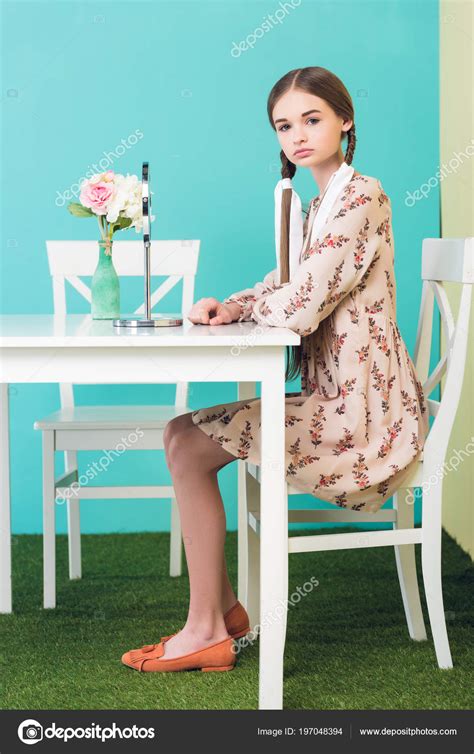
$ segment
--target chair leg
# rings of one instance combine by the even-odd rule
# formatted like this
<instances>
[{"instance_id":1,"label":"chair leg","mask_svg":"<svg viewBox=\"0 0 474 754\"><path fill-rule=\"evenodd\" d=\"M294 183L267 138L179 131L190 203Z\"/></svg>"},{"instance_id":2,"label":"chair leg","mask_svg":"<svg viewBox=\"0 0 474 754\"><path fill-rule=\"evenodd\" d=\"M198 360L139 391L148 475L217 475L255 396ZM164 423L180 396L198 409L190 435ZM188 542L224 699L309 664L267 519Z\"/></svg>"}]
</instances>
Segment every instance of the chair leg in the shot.
<instances>
[{"instance_id":1,"label":"chair leg","mask_svg":"<svg viewBox=\"0 0 474 754\"><path fill-rule=\"evenodd\" d=\"M439 668L450 669L453 665L447 632L442 590L442 571L441 548L442 522L441 510L442 498L442 486L440 480L437 484L432 486L423 493L422 512L422 527L423 531L422 548L422 568L426 599L428 607L431 629Z\"/></svg>"},{"instance_id":2,"label":"chair leg","mask_svg":"<svg viewBox=\"0 0 474 754\"><path fill-rule=\"evenodd\" d=\"M394 545L396 562L400 586L410 638L417 641L426 640L427 636L423 616L416 570L415 549L415 544ZM394 507L397 511L397 521L393 526L397 529L406 529L414 527L414 506L411 502L413 495L411 488L400 488L394 495Z\"/></svg>"},{"instance_id":3,"label":"chair leg","mask_svg":"<svg viewBox=\"0 0 474 754\"><path fill-rule=\"evenodd\" d=\"M248 530L248 575L249 577L247 594L248 598L246 607L249 617L250 628L253 629L260 624L260 537L249 525Z\"/></svg>"},{"instance_id":4,"label":"chair leg","mask_svg":"<svg viewBox=\"0 0 474 754\"><path fill-rule=\"evenodd\" d=\"M56 565L55 516L56 509L55 495L54 442L54 430L43 430L43 437L43 553L43 608L54 608L56 604Z\"/></svg>"},{"instance_id":5,"label":"chair leg","mask_svg":"<svg viewBox=\"0 0 474 754\"><path fill-rule=\"evenodd\" d=\"M170 576L180 576L182 573L182 537L181 524L178 505L176 499L177 498L171 498L171 513L170 536Z\"/></svg>"},{"instance_id":6,"label":"chair leg","mask_svg":"<svg viewBox=\"0 0 474 754\"><path fill-rule=\"evenodd\" d=\"M80 579L82 576L81 551L80 511L80 499L73 497L67 500L68 547L69 565L69 579ZM77 460L77 451L65 451L65 470L68 472L73 469L78 469Z\"/></svg>"},{"instance_id":7,"label":"chair leg","mask_svg":"<svg viewBox=\"0 0 474 754\"><path fill-rule=\"evenodd\" d=\"M247 467L245 460L239 460L237 464L238 474L238 527L237 531L238 559L238 579L237 584L238 588L237 597L243 606L248 610L248 595L247 591L248 577L248 527L246 479ZM257 384L254 382L239 382L237 388L238 396L238 400L249 399L257 397Z\"/></svg>"},{"instance_id":8,"label":"chair leg","mask_svg":"<svg viewBox=\"0 0 474 754\"><path fill-rule=\"evenodd\" d=\"M248 512L258 512L260 501L260 485L249 472L246 462L244 465L244 475L247 529L247 550L245 554L246 560L245 573L246 571L246 578L245 593L247 598L245 606L249 615L250 627L252 629L260 625L260 534L255 532L253 528L248 524Z\"/></svg>"},{"instance_id":9,"label":"chair leg","mask_svg":"<svg viewBox=\"0 0 474 754\"><path fill-rule=\"evenodd\" d=\"M248 583L248 518L247 495L246 483L247 465L245 460L238 460L238 529L237 536L238 558L238 591L237 598L244 607L248 610L248 595L247 591Z\"/></svg>"}]
</instances>

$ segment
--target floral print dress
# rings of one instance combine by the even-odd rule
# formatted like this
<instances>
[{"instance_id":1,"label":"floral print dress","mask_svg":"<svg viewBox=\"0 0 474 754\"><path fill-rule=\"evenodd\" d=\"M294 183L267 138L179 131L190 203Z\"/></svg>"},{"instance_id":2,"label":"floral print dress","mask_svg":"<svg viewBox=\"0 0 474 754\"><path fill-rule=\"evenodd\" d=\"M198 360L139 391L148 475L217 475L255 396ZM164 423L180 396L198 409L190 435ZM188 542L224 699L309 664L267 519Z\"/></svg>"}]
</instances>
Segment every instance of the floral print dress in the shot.
<instances>
[{"instance_id":1,"label":"floral print dress","mask_svg":"<svg viewBox=\"0 0 474 754\"><path fill-rule=\"evenodd\" d=\"M396 290L390 201L378 179L355 172L336 199L317 237L308 242L320 197L313 199L304 226L304 238L299 266L290 282L279 284L278 269L273 270L252 288L233 293L224 302L236 301L243 307L238 321L254 321L262 325L286 327L300 334L302 349L301 392L285 394L285 451L286 481L301 491L344 508L375 513L402 484L418 461L429 429L429 414L425 395L396 322ZM259 397L198 409L191 413L194 424L237 458L259 465L261 461L261 402ZM307 336L316 331L316 345L311 351L307 346Z\"/></svg>"}]
</instances>

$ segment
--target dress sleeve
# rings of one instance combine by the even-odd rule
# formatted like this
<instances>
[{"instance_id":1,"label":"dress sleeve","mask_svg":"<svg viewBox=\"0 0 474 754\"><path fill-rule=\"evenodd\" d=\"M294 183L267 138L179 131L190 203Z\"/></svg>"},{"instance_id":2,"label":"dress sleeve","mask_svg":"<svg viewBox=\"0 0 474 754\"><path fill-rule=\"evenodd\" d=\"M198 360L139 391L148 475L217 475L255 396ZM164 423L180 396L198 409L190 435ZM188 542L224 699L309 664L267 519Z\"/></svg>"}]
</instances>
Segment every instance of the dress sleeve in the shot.
<instances>
[{"instance_id":1,"label":"dress sleeve","mask_svg":"<svg viewBox=\"0 0 474 754\"><path fill-rule=\"evenodd\" d=\"M374 258L384 236L390 239L391 227L391 207L389 199L377 178L368 183L361 183L343 202L339 202L337 213L333 211L318 238L305 252L292 281L260 297L252 304L251 319L261 324L288 328L306 337L317 329L321 321L328 316L345 296L359 284Z\"/></svg>"},{"instance_id":2,"label":"dress sleeve","mask_svg":"<svg viewBox=\"0 0 474 754\"><path fill-rule=\"evenodd\" d=\"M256 282L254 286L234 293L222 301L223 304L234 302L240 304L241 308L241 312L237 321L239 322L251 320L252 308L255 302L261 297L274 291L279 286L277 282L278 276L278 267L267 274L262 282Z\"/></svg>"},{"instance_id":3,"label":"dress sleeve","mask_svg":"<svg viewBox=\"0 0 474 754\"><path fill-rule=\"evenodd\" d=\"M252 320L252 312L253 306L258 299L288 284L279 285L278 267L267 274L262 282L258 282L251 288L244 289L234 293L222 301L223 304L232 302L239 303L241 307L241 312L237 322ZM309 216L309 208L303 223L303 246L305 241Z\"/></svg>"}]
</instances>

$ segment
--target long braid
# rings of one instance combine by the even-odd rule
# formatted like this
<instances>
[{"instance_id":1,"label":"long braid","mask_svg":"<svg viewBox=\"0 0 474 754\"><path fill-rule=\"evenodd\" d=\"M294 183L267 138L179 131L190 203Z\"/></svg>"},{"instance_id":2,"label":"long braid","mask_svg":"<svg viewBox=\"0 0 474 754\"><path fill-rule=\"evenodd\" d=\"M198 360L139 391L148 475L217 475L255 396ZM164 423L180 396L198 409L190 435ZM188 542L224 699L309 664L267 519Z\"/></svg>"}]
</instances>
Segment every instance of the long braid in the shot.
<instances>
[{"instance_id":1,"label":"long braid","mask_svg":"<svg viewBox=\"0 0 474 754\"><path fill-rule=\"evenodd\" d=\"M280 238L280 275L279 284L289 282L289 244L290 222L292 191L289 187L282 191ZM290 161L281 149L280 156L282 165L281 172L282 178L292 178L297 170L295 164Z\"/></svg>"},{"instance_id":2,"label":"long braid","mask_svg":"<svg viewBox=\"0 0 474 754\"><path fill-rule=\"evenodd\" d=\"M347 146L345 154L345 161L349 166L352 162L356 144L355 123L351 127L347 132Z\"/></svg>"},{"instance_id":3,"label":"long braid","mask_svg":"<svg viewBox=\"0 0 474 754\"><path fill-rule=\"evenodd\" d=\"M282 194L280 240L280 284L289 282L289 242L292 193L292 189L283 189ZM299 374L301 362L301 345L297 346L286 346L287 360L287 366L285 376L285 381L292 380ZM281 165L281 178L293 178L296 172L296 165L289 160L282 149L280 153Z\"/></svg>"},{"instance_id":4,"label":"long braid","mask_svg":"<svg viewBox=\"0 0 474 754\"><path fill-rule=\"evenodd\" d=\"M281 178L293 178L296 172L296 165L288 159L283 150L281 150L280 153L281 165L282 163L281 172Z\"/></svg>"}]
</instances>

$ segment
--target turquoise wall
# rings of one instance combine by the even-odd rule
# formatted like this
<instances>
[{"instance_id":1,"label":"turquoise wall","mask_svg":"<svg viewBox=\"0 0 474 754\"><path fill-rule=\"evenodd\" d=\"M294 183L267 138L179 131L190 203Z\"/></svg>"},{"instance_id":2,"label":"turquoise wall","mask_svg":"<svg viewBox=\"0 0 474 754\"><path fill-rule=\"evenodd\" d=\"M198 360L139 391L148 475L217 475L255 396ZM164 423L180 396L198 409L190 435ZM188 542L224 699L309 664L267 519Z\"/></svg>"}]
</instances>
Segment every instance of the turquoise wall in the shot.
<instances>
[{"instance_id":1,"label":"turquoise wall","mask_svg":"<svg viewBox=\"0 0 474 754\"><path fill-rule=\"evenodd\" d=\"M413 354L420 289L421 238L439 235L439 184L422 200L408 207L404 199L435 173L439 164L438 59L438 3L426 2L244 2L9 2L3 4L4 199L1 274L1 313L53 313L53 301L45 245L45 239L98 239L96 221L75 219L66 211L64 195L92 166L107 155L105 166L123 173L139 173L143 159L150 161L154 195L154 238L201 238L201 253L195 295L223 297L261 279L274 265L273 224L273 188L279 177L279 145L266 116L266 98L275 81L293 67L324 65L342 78L354 100L358 143L353 163L360 172L378 177L392 200L398 294L398 323L409 350ZM34 421L59 407L58 385L14 384L10 389L13 529L15 533L41 533L41 433L33 429ZM82 531L89 533L169 529L169 501L82 501ZM107 483L172 483L161 451L124 453L106 472ZM173 400L172 386L110 386L76 386L76 403L166 403ZM189 403L194 409L237 398L236 384L192 384ZM236 529L236 463L218 473L230 529ZM122 309L130 312L142 302L142 283L122 280ZM295 176L295 186L304 202L319 193L309 171ZM68 303L71 312L88 312L88 304L70 289ZM84 473L100 453L80 453L80 473ZM57 505L58 532L66 532L65 505ZM299 506L315 504L315 498L303 496L291 500ZM177 290L165 300L169 311L177 309ZM63 470L63 454L57 454L57 474ZM133 230L115 238L139 238ZM287 385L287 390L299 389L299 381Z\"/></svg>"}]
</instances>

